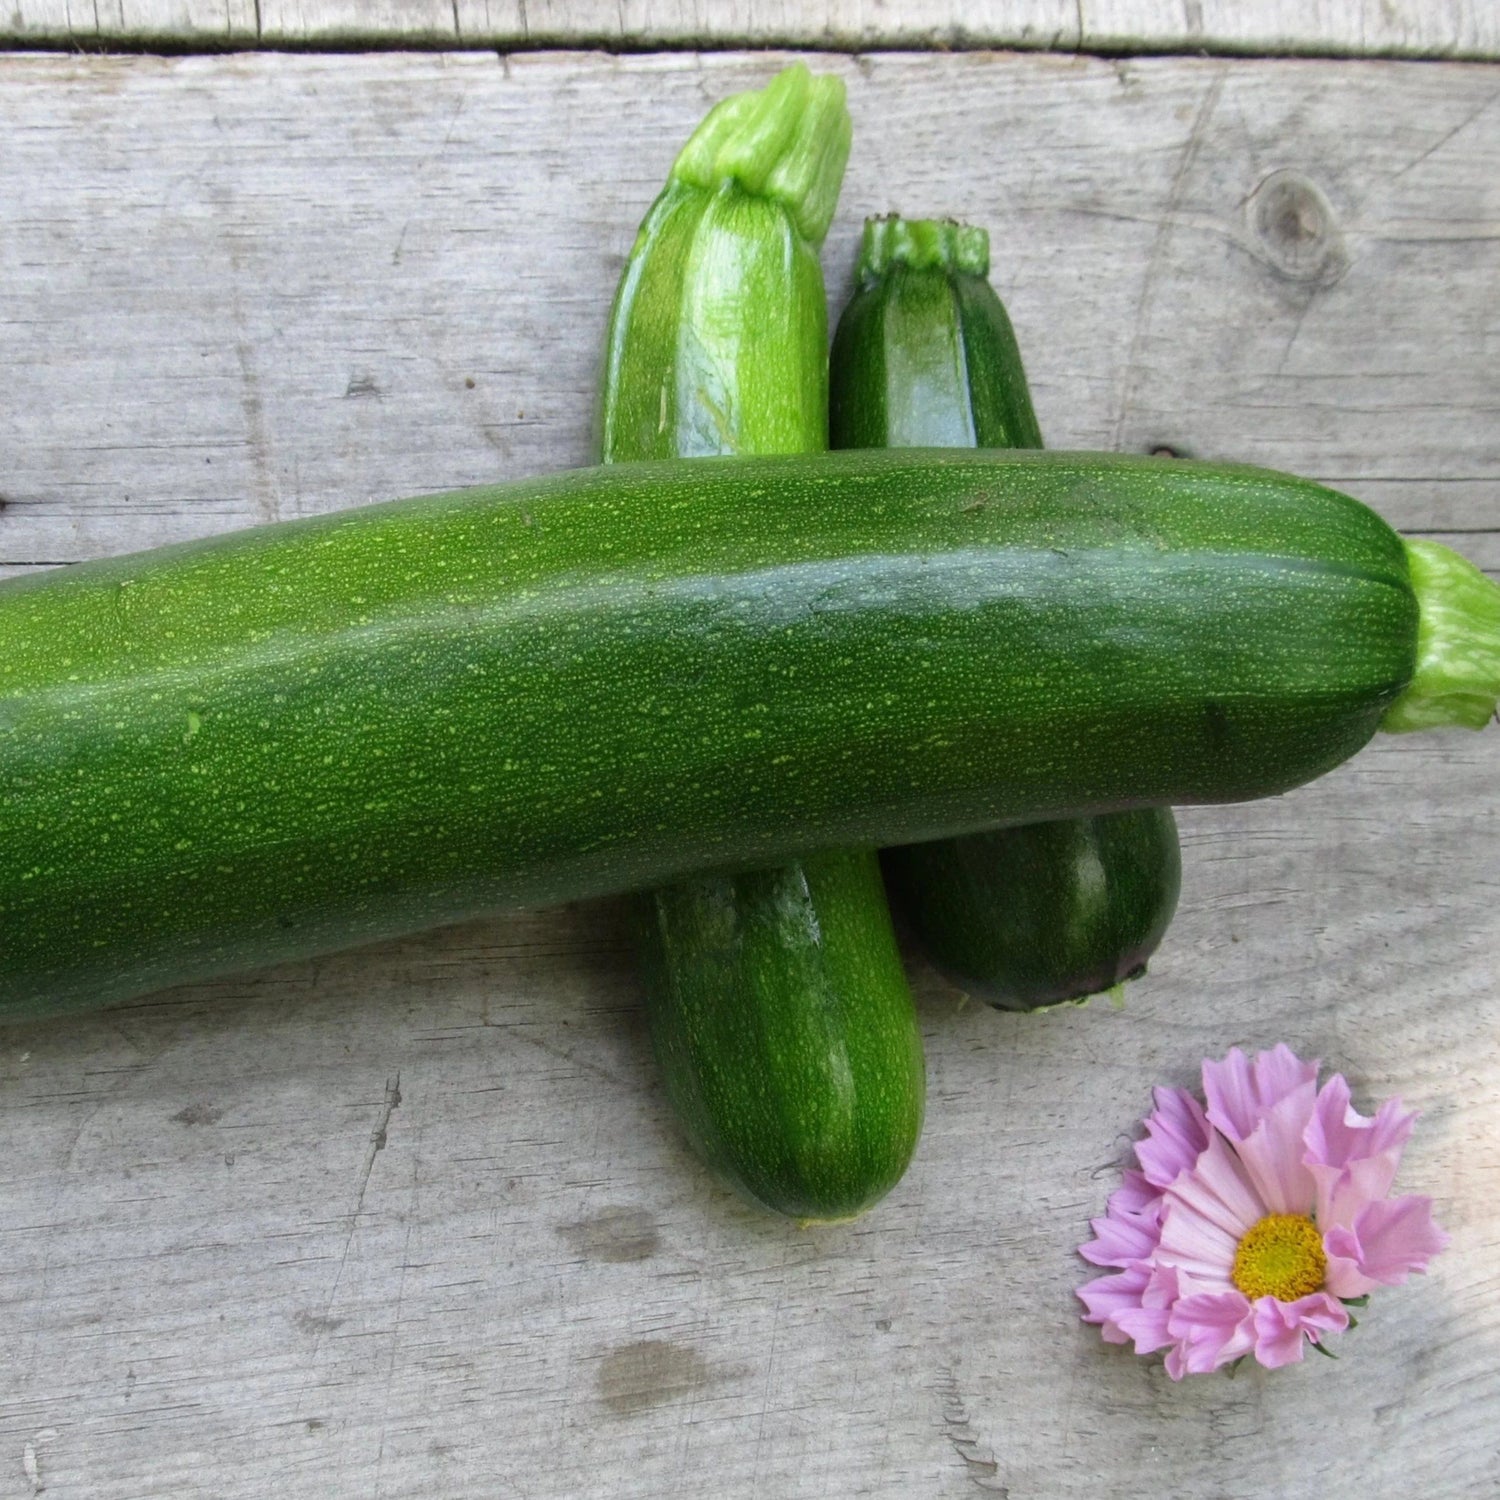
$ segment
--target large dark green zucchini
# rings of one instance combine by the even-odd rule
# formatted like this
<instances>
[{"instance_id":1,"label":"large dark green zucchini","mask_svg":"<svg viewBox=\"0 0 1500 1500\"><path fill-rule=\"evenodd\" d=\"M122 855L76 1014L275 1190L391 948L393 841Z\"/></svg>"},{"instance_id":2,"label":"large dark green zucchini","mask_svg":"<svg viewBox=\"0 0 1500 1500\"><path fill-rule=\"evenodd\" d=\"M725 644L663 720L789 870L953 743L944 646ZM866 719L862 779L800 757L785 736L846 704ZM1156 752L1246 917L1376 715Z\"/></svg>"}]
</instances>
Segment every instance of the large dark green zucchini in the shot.
<instances>
[{"instance_id":1,"label":"large dark green zucchini","mask_svg":"<svg viewBox=\"0 0 1500 1500\"><path fill-rule=\"evenodd\" d=\"M1176 908L1182 868L1175 820L1169 807L1144 807L1080 818L1022 825L884 851L889 886L937 967L963 990L1002 1008L1032 1009L1097 993L1143 973ZM988 281L989 243L986 231L952 221L867 220L853 295L838 324L831 367L831 441L835 447L969 446L1039 448L1043 445L1011 320Z\"/></svg>"},{"instance_id":2,"label":"large dark green zucchini","mask_svg":"<svg viewBox=\"0 0 1500 1500\"><path fill-rule=\"evenodd\" d=\"M697 870L753 867L822 849L916 842L1003 824L1136 805L1231 800L1277 793L1329 770L1364 745L1389 710L1405 722L1483 722L1500 680L1500 590L1455 555L1417 542L1422 612L1402 540L1362 504L1311 483L1254 469L1116 456L910 450L614 466L292 522L0 583L0 1013L96 1001L449 922L498 907L642 889Z\"/></svg>"},{"instance_id":3,"label":"large dark green zucchini","mask_svg":"<svg viewBox=\"0 0 1500 1500\"><path fill-rule=\"evenodd\" d=\"M803 1220L845 1219L872 1205L899 1180L919 1139L925 1070L919 1028L873 849L814 853L792 863L678 881L638 897L636 922L652 1040L669 1096L697 1149L729 1183L765 1207ZM613 304L601 398L601 456L611 463L675 456L821 452L827 447L827 312L817 250L828 229L847 152L849 126L842 83L794 64L763 90L718 104L688 142L640 231Z\"/></svg>"}]
</instances>

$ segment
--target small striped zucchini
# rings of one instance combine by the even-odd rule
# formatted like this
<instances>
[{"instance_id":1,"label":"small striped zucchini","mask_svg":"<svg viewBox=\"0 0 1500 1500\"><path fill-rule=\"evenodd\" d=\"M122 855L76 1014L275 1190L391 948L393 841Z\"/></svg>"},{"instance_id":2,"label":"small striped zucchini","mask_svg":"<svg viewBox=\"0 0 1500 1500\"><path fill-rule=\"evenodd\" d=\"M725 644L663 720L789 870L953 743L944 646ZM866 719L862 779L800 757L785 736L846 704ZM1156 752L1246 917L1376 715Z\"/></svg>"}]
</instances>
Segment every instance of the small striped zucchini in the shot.
<instances>
[{"instance_id":1,"label":"small striped zucchini","mask_svg":"<svg viewBox=\"0 0 1500 1500\"><path fill-rule=\"evenodd\" d=\"M1000 1008L1029 1010L1105 991L1144 972L1176 909L1182 865L1175 820L1169 807L1144 807L1077 818L1022 825L884 851L889 887L936 966L960 988ZM857 272L857 288L836 330L831 371L831 439L834 447L980 447L1037 449L1043 446L1011 320L988 281L989 243L985 230L950 221L867 220Z\"/></svg>"}]
</instances>

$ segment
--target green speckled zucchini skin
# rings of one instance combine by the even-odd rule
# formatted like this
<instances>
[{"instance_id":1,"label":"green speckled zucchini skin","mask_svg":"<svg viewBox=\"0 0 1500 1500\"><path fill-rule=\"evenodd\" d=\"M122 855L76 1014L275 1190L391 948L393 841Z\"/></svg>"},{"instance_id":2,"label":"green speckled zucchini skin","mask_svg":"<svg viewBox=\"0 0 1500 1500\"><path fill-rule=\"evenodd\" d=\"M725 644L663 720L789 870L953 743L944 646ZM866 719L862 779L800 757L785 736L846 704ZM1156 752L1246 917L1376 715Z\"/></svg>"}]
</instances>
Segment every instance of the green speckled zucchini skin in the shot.
<instances>
[{"instance_id":1,"label":"green speckled zucchini skin","mask_svg":"<svg viewBox=\"0 0 1500 1500\"><path fill-rule=\"evenodd\" d=\"M920 447L1041 448L1043 443L1011 320L988 280L988 235L983 229L951 222L867 219L856 274L856 288L836 328L830 371L830 445L836 449Z\"/></svg>"},{"instance_id":2,"label":"green speckled zucchini skin","mask_svg":"<svg viewBox=\"0 0 1500 1500\"><path fill-rule=\"evenodd\" d=\"M880 847L1092 810L1269 796L1326 772L1364 745L1414 671L1417 607L1401 539L1360 503L1311 483L1254 469L1106 455L900 450L615 466L303 520L0 583L0 1014L98 1001L416 930L504 907L646 888L697 870L753 867L835 847Z\"/></svg>"},{"instance_id":3,"label":"green speckled zucchini skin","mask_svg":"<svg viewBox=\"0 0 1500 1500\"><path fill-rule=\"evenodd\" d=\"M957 987L1000 1008L1028 1010L1101 992L1143 973L1177 909L1182 863L1175 819L1169 807L1150 807L1006 828L883 852L891 892L936 965ZM989 244L985 230L957 223L890 218L866 221L856 290L837 327L831 374L831 440L837 448L922 446L1042 448L1043 443L1011 321L988 280Z\"/></svg>"},{"instance_id":4,"label":"green speckled zucchini skin","mask_svg":"<svg viewBox=\"0 0 1500 1500\"><path fill-rule=\"evenodd\" d=\"M866 1211L901 1179L921 1132L925 1096L924 1057L914 1009L889 919L877 860L870 851L827 852L768 869L674 883L638 904L654 1045L673 1103L691 1142L718 1174L752 1200L791 1218L815 1222L846 1220Z\"/></svg>"},{"instance_id":5,"label":"green speckled zucchini skin","mask_svg":"<svg viewBox=\"0 0 1500 1500\"><path fill-rule=\"evenodd\" d=\"M763 1207L802 1220L846 1219L870 1207L899 1180L919 1140L926 1083L920 1033L873 848L854 852L816 852L794 862L673 882L637 897L636 928L652 1042L670 1098L694 1146L725 1181ZM827 310L817 249L827 225L800 212L810 193L831 213L850 127L839 80L813 77L797 63L761 93L728 99L699 127L642 227L613 303L601 397L601 457L613 463L672 457L824 452L827 445ZM781 167L800 159L813 167L780 175L801 185L795 201L759 185L777 176L741 143L747 130L771 146ZM743 117L720 129L723 115L743 111ZM706 135L715 141L712 154L697 148Z\"/></svg>"},{"instance_id":6,"label":"green speckled zucchini skin","mask_svg":"<svg viewBox=\"0 0 1500 1500\"><path fill-rule=\"evenodd\" d=\"M1180 855L1175 823L1168 809L1146 808L1124 812L1049 821L901 848L886 855L886 871L893 895L914 925L937 968L959 988L1003 1009L1029 1010L1096 994L1143 973L1175 910L1180 883Z\"/></svg>"}]
</instances>

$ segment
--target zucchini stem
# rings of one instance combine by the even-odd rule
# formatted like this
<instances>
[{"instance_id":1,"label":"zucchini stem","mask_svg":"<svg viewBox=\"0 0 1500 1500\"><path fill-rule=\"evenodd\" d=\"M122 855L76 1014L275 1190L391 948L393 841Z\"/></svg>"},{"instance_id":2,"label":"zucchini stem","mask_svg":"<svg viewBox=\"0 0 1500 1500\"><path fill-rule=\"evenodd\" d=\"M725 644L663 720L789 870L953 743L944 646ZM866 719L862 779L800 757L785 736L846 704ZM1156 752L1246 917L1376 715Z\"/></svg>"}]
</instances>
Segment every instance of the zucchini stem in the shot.
<instances>
[{"instance_id":1,"label":"zucchini stem","mask_svg":"<svg viewBox=\"0 0 1500 1500\"><path fill-rule=\"evenodd\" d=\"M802 235L814 249L822 246L832 221L851 144L852 126L846 109L844 81L828 74L814 77L803 63L796 63L783 70L764 89L731 96L714 106L680 152L670 173L673 181L713 192L731 181L753 196L766 198L783 206Z\"/></svg>"},{"instance_id":2,"label":"zucchini stem","mask_svg":"<svg viewBox=\"0 0 1500 1500\"><path fill-rule=\"evenodd\" d=\"M960 273L981 277L988 276L990 261L989 235L985 229L951 220L910 220L895 215L866 219L856 271L857 280L863 287L877 281L895 265L917 270L936 269L949 274Z\"/></svg>"},{"instance_id":3,"label":"zucchini stem","mask_svg":"<svg viewBox=\"0 0 1500 1500\"><path fill-rule=\"evenodd\" d=\"M1386 712L1380 727L1389 733L1449 726L1482 729L1494 715L1500 693L1500 587L1468 560L1440 543L1409 539L1405 543L1411 581L1419 606L1416 668L1410 683Z\"/></svg>"}]
</instances>

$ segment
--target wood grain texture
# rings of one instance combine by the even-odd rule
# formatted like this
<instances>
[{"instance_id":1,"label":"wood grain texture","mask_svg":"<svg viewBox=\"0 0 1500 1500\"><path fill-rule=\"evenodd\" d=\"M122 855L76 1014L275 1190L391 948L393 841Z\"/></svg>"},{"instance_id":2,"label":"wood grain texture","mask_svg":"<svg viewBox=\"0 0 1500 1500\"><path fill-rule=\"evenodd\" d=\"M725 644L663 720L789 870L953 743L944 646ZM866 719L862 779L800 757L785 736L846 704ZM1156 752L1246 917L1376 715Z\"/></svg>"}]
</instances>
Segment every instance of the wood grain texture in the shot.
<instances>
[{"instance_id":1,"label":"wood grain texture","mask_svg":"<svg viewBox=\"0 0 1500 1500\"><path fill-rule=\"evenodd\" d=\"M1500 973L1500 732L1385 739L1324 781L1267 804L1184 811L1184 904L1164 948L1126 1003L1025 1019L963 1005L913 957L929 1054L929 1123L913 1169L887 1202L857 1224L807 1233L760 1216L719 1190L681 1145L652 1071L618 906L518 914L0 1037L0 1491L56 1497L467 1496L764 1496L1259 1497L1488 1496L1500 1456ZM678 144L713 97L763 81L778 58L449 55L190 59L14 57L0 61L0 558L7 573L379 498L582 462L608 297L638 221ZM856 146L825 264L841 300L863 212L954 213L988 226L1051 445L1182 449L1270 463L1338 482L1405 528L1441 535L1500 572L1495 293L1500 284L1500 105L1487 67L891 55L846 62ZM1455 1243L1427 1278L1378 1296L1339 1360L1180 1385L1076 1323L1077 1244L1103 1206L1153 1082L1190 1083L1199 1058L1280 1039L1345 1071L1365 1107L1395 1092L1424 1111L1400 1182L1432 1196Z\"/></svg>"},{"instance_id":2,"label":"wood grain texture","mask_svg":"<svg viewBox=\"0 0 1500 1500\"><path fill-rule=\"evenodd\" d=\"M97 46L169 42L189 46L312 46L334 44L515 47L597 45L616 47L778 45L856 49L1005 47L1135 52L1196 51L1281 55L1320 54L1480 59L1500 56L1500 15L1490 0L1109 0L739 0L96 0L13 0L0 14L0 40Z\"/></svg>"}]
</instances>

